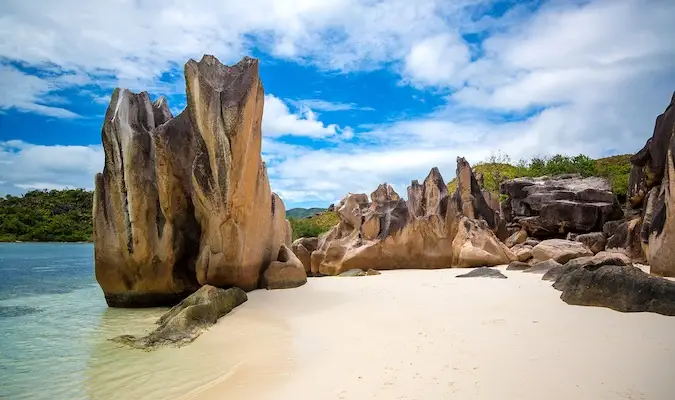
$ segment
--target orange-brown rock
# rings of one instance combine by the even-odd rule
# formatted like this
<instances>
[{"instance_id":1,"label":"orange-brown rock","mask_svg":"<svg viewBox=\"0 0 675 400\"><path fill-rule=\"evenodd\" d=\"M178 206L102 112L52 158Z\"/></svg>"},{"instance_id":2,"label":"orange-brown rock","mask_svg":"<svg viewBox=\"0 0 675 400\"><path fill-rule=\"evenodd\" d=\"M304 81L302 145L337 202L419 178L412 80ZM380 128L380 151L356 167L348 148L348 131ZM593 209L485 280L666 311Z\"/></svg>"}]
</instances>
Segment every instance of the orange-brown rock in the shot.
<instances>
[{"instance_id":1,"label":"orange-brown rock","mask_svg":"<svg viewBox=\"0 0 675 400\"><path fill-rule=\"evenodd\" d=\"M317 237L307 238L302 237L298 239L292 243L292 251L302 263L307 274L309 275L311 272L311 255L313 251L317 248L319 239Z\"/></svg>"},{"instance_id":2,"label":"orange-brown rock","mask_svg":"<svg viewBox=\"0 0 675 400\"><path fill-rule=\"evenodd\" d=\"M480 192L466 193L474 188L463 188L461 178L459 184L464 194L464 204L471 217L462 214L457 206L461 201L450 201L445 183L437 168L433 168L423 183L414 180L408 190L408 201L401 199L391 186L384 184L371 194L371 203L365 194L347 194L336 207L341 221L319 240L317 249L310 255L311 273L323 275L336 275L349 270L357 269L366 270L370 268L378 270L415 268L426 269L506 264L516 258L512 252L497 238L486 220L480 217L484 209L475 212L472 203L487 205ZM463 181L476 181L471 175Z\"/></svg>"},{"instance_id":3,"label":"orange-brown rock","mask_svg":"<svg viewBox=\"0 0 675 400\"><path fill-rule=\"evenodd\" d=\"M290 227L285 218L285 208L280 198L271 192L264 163L261 158L261 126L264 92L258 74L258 60L246 58L232 67L224 66L214 56L204 56L200 62L189 60L185 67L187 108L173 119L164 98L152 104L147 93L134 94L124 89L115 89L101 130L106 162L103 172L97 175L93 210L96 277L110 306L149 306L174 304L206 283L220 287L236 286L248 291L258 287L261 272L275 259L282 243L290 244Z\"/></svg>"},{"instance_id":4,"label":"orange-brown rock","mask_svg":"<svg viewBox=\"0 0 675 400\"><path fill-rule=\"evenodd\" d=\"M273 261L265 271L263 275L263 282L262 286L268 289L281 289L299 287L307 282L307 276L303 264L286 245L281 245L278 256L276 261Z\"/></svg>"}]
</instances>

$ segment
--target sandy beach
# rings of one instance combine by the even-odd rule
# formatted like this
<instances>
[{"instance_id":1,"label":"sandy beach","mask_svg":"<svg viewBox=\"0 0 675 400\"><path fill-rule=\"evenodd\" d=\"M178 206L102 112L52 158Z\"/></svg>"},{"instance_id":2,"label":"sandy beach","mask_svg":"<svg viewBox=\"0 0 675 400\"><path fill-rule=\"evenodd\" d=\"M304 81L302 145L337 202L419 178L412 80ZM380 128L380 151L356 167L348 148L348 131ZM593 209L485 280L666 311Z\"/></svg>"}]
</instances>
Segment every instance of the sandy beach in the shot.
<instances>
[{"instance_id":1,"label":"sandy beach","mask_svg":"<svg viewBox=\"0 0 675 400\"><path fill-rule=\"evenodd\" d=\"M256 291L249 293L249 301L224 318L189 346L196 352L209 351L212 356L228 360L236 366L227 373L181 398L199 400L234 398L241 399L543 399L675 399L675 381L672 376L675 353L675 318L646 313L621 313L605 308L570 306L558 299L560 294L538 275L500 269L509 279L455 278L467 269L385 271L379 276L350 278L332 277L310 279L306 285L292 290Z\"/></svg>"}]
</instances>

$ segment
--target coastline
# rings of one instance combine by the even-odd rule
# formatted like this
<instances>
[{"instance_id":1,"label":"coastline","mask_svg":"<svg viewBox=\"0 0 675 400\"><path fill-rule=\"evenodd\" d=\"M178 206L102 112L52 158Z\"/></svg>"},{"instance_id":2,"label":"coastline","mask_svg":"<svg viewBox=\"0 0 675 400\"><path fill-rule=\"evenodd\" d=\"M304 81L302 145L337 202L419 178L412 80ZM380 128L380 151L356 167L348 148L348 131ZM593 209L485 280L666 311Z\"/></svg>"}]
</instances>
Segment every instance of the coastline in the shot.
<instances>
[{"instance_id":1,"label":"coastline","mask_svg":"<svg viewBox=\"0 0 675 400\"><path fill-rule=\"evenodd\" d=\"M508 279L455 279L464 269L383 271L381 276L351 278L337 277L313 278L305 285L290 291L256 291L249 293L249 300L202 335L191 346L210 346L217 357L235 357L237 368L185 395L180 399L208 400L228 397L266 399L292 398L353 399L369 398L382 399L446 398L451 397L480 399L499 398L537 399L600 398L614 399L633 398L666 399L675 391L675 383L668 376L671 361L675 356L675 319L650 313L621 313L606 308L570 306L559 299L560 294L538 275L507 270L502 265L499 269Z\"/></svg>"}]
</instances>

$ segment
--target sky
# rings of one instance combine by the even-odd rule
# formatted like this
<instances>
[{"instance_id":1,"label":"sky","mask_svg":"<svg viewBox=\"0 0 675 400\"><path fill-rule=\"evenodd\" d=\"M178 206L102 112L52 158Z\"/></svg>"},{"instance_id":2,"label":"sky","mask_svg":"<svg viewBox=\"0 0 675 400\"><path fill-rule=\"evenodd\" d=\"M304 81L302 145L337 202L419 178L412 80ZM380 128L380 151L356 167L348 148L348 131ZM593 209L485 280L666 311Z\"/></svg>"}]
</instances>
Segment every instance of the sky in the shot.
<instances>
[{"instance_id":1,"label":"sky","mask_svg":"<svg viewBox=\"0 0 675 400\"><path fill-rule=\"evenodd\" d=\"M120 87L166 97L175 116L185 107L183 68L186 61L210 53L226 64L234 64L244 56L258 57L265 94L263 125L263 154L272 187L289 207L329 206L348 193L371 193L379 183L388 182L403 196L412 179L424 179L432 167L437 166L447 181L453 179L458 155L475 164L495 154L506 154L513 160L556 154L602 156L637 152L652 133L655 119L666 107L675 88L675 0L537 0L515 1L487 0L128 0L3 0L0 5L0 195L22 193L31 189L92 188L94 175L104 167L100 128L113 88Z\"/></svg>"}]
</instances>

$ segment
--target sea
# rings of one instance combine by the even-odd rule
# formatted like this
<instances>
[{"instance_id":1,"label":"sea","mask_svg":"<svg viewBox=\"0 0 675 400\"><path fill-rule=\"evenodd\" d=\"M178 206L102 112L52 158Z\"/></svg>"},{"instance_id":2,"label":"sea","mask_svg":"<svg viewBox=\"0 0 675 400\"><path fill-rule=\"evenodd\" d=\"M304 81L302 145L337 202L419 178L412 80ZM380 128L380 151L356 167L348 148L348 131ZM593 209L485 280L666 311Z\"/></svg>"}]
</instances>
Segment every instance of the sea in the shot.
<instances>
[{"instance_id":1,"label":"sea","mask_svg":"<svg viewBox=\"0 0 675 400\"><path fill-rule=\"evenodd\" d=\"M108 339L123 334L147 334L166 308L137 309L107 308L103 294L94 277L93 244L29 243L0 243L0 399L69 399L168 399L179 398L227 371L228 365L211 365L207 349L196 346L162 349L151 352L124 347Z\"/></svg>"}]
</instances>

